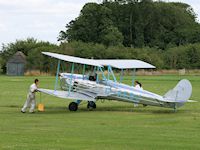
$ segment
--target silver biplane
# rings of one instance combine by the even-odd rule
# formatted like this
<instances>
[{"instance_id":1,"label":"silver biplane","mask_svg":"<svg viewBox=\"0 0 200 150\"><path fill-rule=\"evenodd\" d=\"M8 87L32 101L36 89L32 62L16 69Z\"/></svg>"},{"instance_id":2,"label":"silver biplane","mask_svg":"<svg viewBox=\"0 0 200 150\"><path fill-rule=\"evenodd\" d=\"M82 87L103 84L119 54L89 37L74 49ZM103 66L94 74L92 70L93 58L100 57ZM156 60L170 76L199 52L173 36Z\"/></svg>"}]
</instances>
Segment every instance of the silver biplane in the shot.
<instances>
[{"instance_id":1,"label":"silver biplane","mask_svg":"<svg viewBox=\"0 0 200 150\"><path fill-rule=\"evenodd\" d=\"M54 90L48 89L43 89L41 88L37 91L44 93L61 98L72 100L75 100L70 103L68 107L70 111L77 111L79 104L83 101L88 101L87 108L93 109L97 108L95 102L100 99L107 100L113 100L139 104L162 107L173 108L175 112L177 108L184 105L187 102L193 102L189 99L192 93L192 88L191 84L188 80L184 79L179 82L174 88L170 90L163 96L150 92L146 90L135 88L132 83L132 86L122 83L123 77L123 69L132 69L145 68L155 68L155 66L145 62L138 60L126 60L108 59L102 60L88 59L59 54L55 53L47 52L41 52L45 55L58 59L58 64L56 76L55 86ZM60 61L72 62L71 73L60 73ZM75 63L83 65L83 74L74 74L74 65ZM93 66L95 69L92 74L88 75L85 74L85 65ZM113 72L112 68L121 69L120 81L117 80ZM57 90L58 83L60 77L60 82L61 90ZM107 67L106 76L103 70Z\"/></svg>"}]
</instances>

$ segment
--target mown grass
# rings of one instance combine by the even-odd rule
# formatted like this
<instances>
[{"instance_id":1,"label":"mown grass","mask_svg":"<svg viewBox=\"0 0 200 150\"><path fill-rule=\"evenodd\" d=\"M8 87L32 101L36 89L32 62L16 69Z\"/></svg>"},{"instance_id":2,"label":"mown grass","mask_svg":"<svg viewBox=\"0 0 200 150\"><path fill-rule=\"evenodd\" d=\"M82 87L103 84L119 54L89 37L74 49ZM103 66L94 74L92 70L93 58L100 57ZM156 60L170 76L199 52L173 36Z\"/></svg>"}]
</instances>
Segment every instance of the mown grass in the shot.
<instances>
[{"instance_id":1,"label":"mown grass","mask_svg":"<svg viewBox=\"0 0 200 150\"><path fill-rule=\"evenodd\" d=\"M29 149L36 150L47 149L51 150L64 149L79 149L83 150L92 149L98 150L123 149L149 150L162 149L200 149L200 145L199 141L200 137L200 103L189 103L182 107L175 113L170 109L149 106L145 107L140 106L135 109L132 104L112 101L106 101L103 103L100 101L97 102L97 109L94 111L87 111L85 103L81 104L79 110L76 112L71 112L66 108L70 101L61 99L46 95L37 94L37 102L41 100L45 105L45 112L37 112L33 114L28 113L22 114L20 110L25 101L28 88L34 79L36 77L14 77L0 76L1 89L0 100L0 149ZM143 83L143 88L162 95L175 86L180 79L185 78L190 80L193 86L193 93L191 99L199 100L200 94L200 76L179 76L171 75L169 76L138 76L137 79ZM40 81L40 87L47 88L54 88L54 77L38 77ZM124 82L131 85L131 77L126 76Z\"/></svg>"}]
</instances>

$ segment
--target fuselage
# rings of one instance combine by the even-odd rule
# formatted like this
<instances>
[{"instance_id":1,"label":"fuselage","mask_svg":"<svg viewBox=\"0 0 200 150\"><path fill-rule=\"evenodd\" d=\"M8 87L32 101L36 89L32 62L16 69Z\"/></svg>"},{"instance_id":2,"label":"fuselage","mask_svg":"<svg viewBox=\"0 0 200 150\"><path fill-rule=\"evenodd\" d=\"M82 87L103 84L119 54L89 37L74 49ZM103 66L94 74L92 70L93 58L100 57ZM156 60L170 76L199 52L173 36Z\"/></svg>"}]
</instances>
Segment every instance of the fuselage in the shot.
<instances>
[{"instance_id":1,"label":"fuselage","mask_svg":"<svg viewBox=\"0 0 200 150\"><path fill-rule=\"evenodd\" d=\"M174 108L176 103L176 107L182 106L184 104L182 103L177 103L165 102L165 100L162 96L146 90L140 89L122 83L111 81L113 80L105 80L93 81L89 80L89 77L85 75L85 76L78 74L72 74L64 73L60 75L61 84L61 88L66 91L70 89L71 90L93 97L97 100L100 99L105 99L121 101L125 102L136 103L146 105L156 106Z\"/></svg>"}]
</instances>

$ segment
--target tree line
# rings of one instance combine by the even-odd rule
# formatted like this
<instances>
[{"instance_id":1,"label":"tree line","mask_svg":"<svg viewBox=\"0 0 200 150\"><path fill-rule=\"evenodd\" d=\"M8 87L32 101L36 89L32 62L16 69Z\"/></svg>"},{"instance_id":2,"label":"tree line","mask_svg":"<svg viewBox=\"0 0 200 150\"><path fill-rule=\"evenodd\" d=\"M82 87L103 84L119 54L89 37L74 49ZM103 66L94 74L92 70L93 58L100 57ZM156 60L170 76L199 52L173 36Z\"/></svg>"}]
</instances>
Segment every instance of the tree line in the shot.
<instances>
[{"instance_id":1,"label":"tree line","mask_svg":"<svg viewBox=\"0 0 200 150\"><path fill-rule=\"evenodd\" d=\"M26 56L27 62L26 66L27 70L38 70L42 72L50 72L55 73L57 65L57 60L45 56L40 52L47 51L59 53L69 55L86 58L103 59L137 59L145 61L154 65L159 69L180 69L184 68L189 69L200 69L200 43L191 44L187 44L187 45L170 48L164 51L148 47L136 48L126 47L122 45L118 46L106 46L102 44L94 43L87 43L79 41L74 41L69 43L67 42L61 43L59 46L51 43L47 42L38 41L34 39L28 39L24 40L19 40L13 43L7 44L2 47L3 51L0 52L0 62L2 70L5 74L6 70L6 62L18 51L22 51ZM65 69L66 71L66 64Z\"/></svg>"},{"instance_id":2,"label":"tree line","mask_svg":"<svg viewBox=\"0 0 200 150\"><path fill-rule=\"evenodd\" d=\"M60 32L59 36L60 44L56 45L48 42L39 41L33 38L29 38L25 40L20 40L7 44L3 44L0 53L0 64L1 72L6 73L6 63L17 51L21 51L26 55L27 61L26 68L29 70L39 70L42 72L55 72L57 61L42 55L41 51L47 51L70 55L86 58L103 59L137 59L145 61L154 65L159 69L180 69L184 68L189 69L200 69L200 25L196 20L196 16L192 8L188 4L182 3L167 3L159 1L155 2L151 0L104 0L101 4L91 3L85 4L77 18L66 25L66 30Z\"/></svg>"}]
</instances>

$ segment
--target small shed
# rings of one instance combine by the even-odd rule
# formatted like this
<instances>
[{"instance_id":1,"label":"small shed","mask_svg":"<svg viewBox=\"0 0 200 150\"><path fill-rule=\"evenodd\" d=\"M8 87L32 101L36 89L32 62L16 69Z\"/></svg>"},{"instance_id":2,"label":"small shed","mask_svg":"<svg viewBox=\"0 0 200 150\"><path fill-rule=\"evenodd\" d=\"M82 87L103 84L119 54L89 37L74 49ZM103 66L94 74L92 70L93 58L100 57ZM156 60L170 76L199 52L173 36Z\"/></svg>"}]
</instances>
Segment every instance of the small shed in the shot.
<instances>
[{"instance_id":1,"label":"small shed","mask_svg":"<svg viewBox=\"0 0 200 150\"><path fill-rule=\"evenodd\" d=\"M8 61L6 67L7 65L7 75L16 76L20 76L24 75L26 62L26 56L20 51L16 52Z\"/></svg>"}]
</instances>

